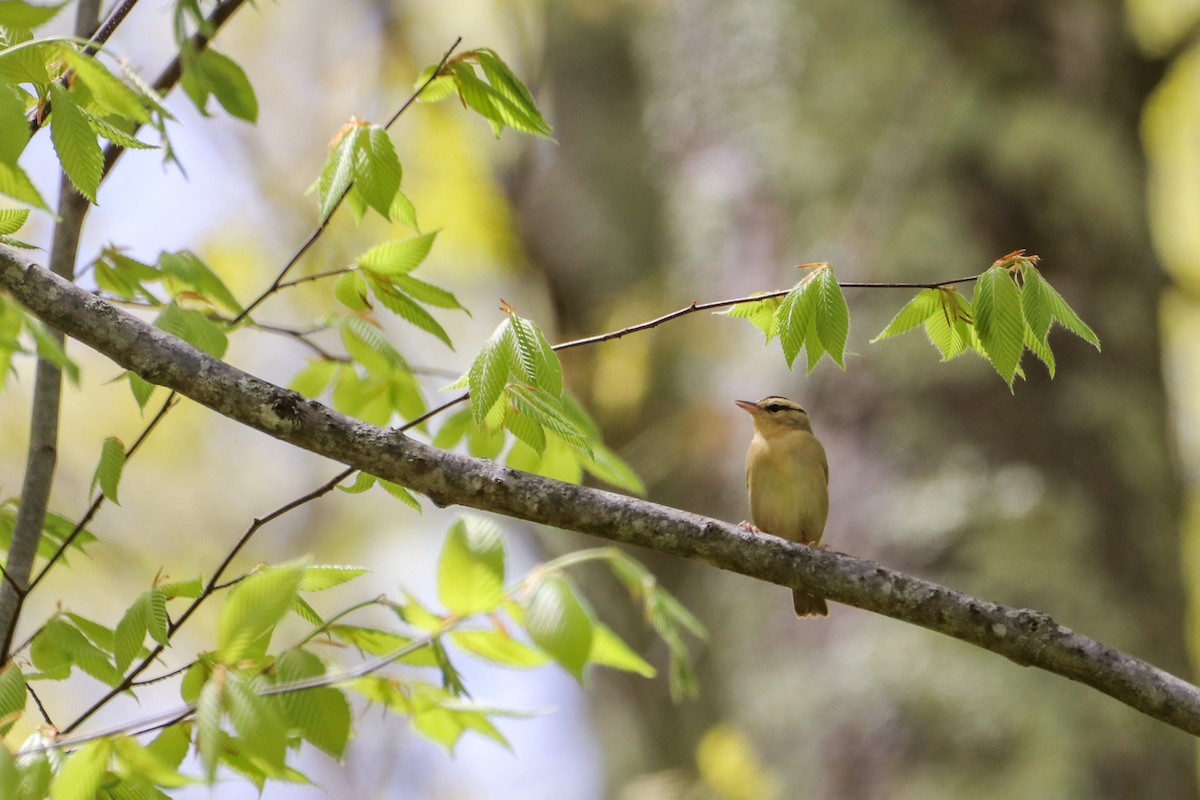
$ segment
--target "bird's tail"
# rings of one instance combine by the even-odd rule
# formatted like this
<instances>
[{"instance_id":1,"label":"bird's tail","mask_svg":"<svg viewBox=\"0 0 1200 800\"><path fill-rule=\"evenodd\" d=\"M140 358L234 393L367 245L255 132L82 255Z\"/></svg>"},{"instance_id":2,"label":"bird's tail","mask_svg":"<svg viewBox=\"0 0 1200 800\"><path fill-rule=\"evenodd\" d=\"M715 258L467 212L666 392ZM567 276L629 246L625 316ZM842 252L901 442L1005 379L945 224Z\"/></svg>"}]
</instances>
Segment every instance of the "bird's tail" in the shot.
<instances>
[{"instance_id":1,"label":"bird's tail","mask_svg":"<svg viewBox=\"0 0 1200 800\"><path fill-rule=\"evenodd\" d=\"M828 607L825 599L818 596L806 594L798 591L793 591L793 603L796 616L802 618L809 617L828 616Z\"/></svg>"}]
</instances>

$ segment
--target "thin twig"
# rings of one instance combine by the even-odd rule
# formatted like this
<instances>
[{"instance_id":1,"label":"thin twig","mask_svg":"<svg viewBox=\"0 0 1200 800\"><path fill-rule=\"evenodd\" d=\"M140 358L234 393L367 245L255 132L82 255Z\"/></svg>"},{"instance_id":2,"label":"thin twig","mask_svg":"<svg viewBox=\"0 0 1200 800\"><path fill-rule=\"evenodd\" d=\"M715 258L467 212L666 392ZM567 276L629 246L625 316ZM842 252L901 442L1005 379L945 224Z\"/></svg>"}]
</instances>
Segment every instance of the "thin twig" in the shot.
<instances>
[{"instance_id":1,"label":"thin twig","mask_svg":"<svg viewBox=\"0 0 1200 800\"><path fill-rule=\"evenodd\" d=\"M317 225L306 240L287 262L267 289L248 304L233 320L234 325L245 318L257 307L281 288L286 277L302 257L312 246L329 225L333 216L353 186L351 182L346 188L330 210ZM403 112L412 105L420 95L439 74L453 52L461 44L462 38L458 37L442 57L428 78L420 84L383 128L389 129Z\"/></svg>"}]
</instances>

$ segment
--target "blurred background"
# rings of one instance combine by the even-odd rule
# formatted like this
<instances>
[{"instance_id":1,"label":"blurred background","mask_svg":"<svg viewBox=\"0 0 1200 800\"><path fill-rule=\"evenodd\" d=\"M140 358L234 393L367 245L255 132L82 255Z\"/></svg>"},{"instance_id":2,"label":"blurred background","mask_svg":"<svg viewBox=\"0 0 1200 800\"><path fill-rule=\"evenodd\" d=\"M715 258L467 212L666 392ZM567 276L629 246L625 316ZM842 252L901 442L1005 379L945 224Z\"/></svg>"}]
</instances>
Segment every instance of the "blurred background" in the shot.
<instances>
[{"instance_id":1,"label":"blurred background","mask_svg":"<svg viewBox=\"0 0 1200 800\"><path fill-rule=\"evenodd\" d=\"M631 325L685 305L792 286L799 262L830 261L843 281L931 281L973 274L1018 247L1041 256L1043 272L1102 338L1103 354L1064 333L1052 336L1060 374L1052 381L1031 358L1012 395L988 365L968 355L943 365L920 332L868 345L911 293L899 290L849 291L852 321L846 372L825 361L809 376L788 371L778 350L746 322L697 314L636 336L563 353L568 383L647 484L649 499L735 522L747 516L743 463L751 423L731 402L779 393L802 401L830 455L832 510L825 540L838 549L1007 605L1040 609L1064 624L1192 680L1200 554L1193 490L1200 459L1200 67L1197 0L984 0L952 4L910 0L597 0L432 2L391 0L294 1L243 9L217 42L253 80L261 107L259 126L195 115L176 97L175 145L187 176L143 153L124 157L85 228L85 259L110 242L143 259L186 246L201 252L245 299L262 289L315 223L315 201L303 193L318 173L331 134L351 115L383 122L408 95L415 75L462 35L464 48L493 47L536 92L557 144L506 133L497 143L484 122L450 102L415 108L392 130L423 229L442 229L425 276L455 291L474 314L447 319L457 353L403 326L391 331L412 362L458 374L499 319L502 296L557 341ZM785 590L691 563L636 552L710 629L710 643L696 648L701 696L675 706L664 681L596 671L583 691L560 672L467 671L480 703L554 712L502 725L515 750L464 740L453 759L380 713L365 713L345 768L314 755L305 766L323 788L269 786L263 797L570 798L1180 798L1197 796L1194 740L1092 691L922 630L840 605L826 621L795 621ZM93 616L118 615L161 567L180 578L209 569L252 519L325 481L337 469L188 406L176 411L124 477L121 509L109 508L93 526L105 541L39 596L28 620L74 598L81 581L113 587ZM379 592L405 586L431 600L436 553L451 514L429 509L419 518L386 496L314 503L258 535L243 565L309 555L319 562L369 563ZM105 435L134 436L142 423L114 367L75 348L85 365L84 391L70 398L55 509L78 515ZM166 7L144 3L112 45L151 75L169 54ZM242 331L226 357L263 377L286 384L307 355L284 340ZM614 582L598 572L583 588L604 619L661 666L666 659ZM315 272L337 267L396 229L340 218L301 268ZM29 370L0 400L8 435L0 478L10 494L21 484ZM597 541L507 523L517 567ZM326 288L309 286L264 305L259 319L302 326L323 312ZM44 192L57 183L35 157L28 166ZM255 797L252 787L229 783L213 796ZM191 629L198 648L212 637L202 620ZM80 704L100 691L87 682L76 687ZM447 378L431 370L430 401Z\"/></svg>"}]
</instances>

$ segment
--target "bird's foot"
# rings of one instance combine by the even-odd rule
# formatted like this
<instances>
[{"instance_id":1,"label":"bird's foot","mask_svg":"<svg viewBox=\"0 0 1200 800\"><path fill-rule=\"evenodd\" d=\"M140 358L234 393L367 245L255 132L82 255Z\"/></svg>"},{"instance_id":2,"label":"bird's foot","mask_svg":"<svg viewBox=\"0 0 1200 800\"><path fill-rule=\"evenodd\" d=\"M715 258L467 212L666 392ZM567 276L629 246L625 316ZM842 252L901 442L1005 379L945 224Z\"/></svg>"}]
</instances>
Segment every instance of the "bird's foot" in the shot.
<instances>
[{"instance_id":1,"label":"bird's foot","mask_svg":"<svg viewBox=\"0 0 1200 800\"><path fill-rule=\"evenodd\" d=\"M747 521L743 521L738 524L738 527L748 532L755 533L762 533L763 531L751 523Z\"/></svg>"}]
</instances>

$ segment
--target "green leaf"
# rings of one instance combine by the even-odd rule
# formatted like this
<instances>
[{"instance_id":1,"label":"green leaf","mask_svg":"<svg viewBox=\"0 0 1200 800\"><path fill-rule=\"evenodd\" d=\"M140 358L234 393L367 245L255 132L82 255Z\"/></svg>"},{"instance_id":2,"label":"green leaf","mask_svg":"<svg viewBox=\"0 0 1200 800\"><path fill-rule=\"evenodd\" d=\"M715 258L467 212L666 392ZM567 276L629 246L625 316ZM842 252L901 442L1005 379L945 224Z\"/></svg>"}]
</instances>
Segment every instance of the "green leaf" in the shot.
<instances>
[{"instance_id":1,"label":"green leaf","mask_svg":"<svg viewBox=\"0 0 1200 800\"><path fill-rule=\"evenodd\" d=\"M944 362L956 357L969 347L974 328L973 323L973 309L969 301L953 289L939 289L940 310L925 321L925 331L930 341L940 352Z\"/></svg>"},{"instance_id":2,"label":"green leaf","mask_svg":"<svg viewBox=\"0 0 1200 800\"><path fill-rule=\"evenodd\" d=\"M534 643L580 681L591 651L593 636L593 623L590 615L577 598L568 582L563 578L551 575L544 578L532 588L522 604L525 628Z\"/></svg>"},{"instance_id":3,"label":"green leaf","mask_svg":"<svg viewBox=\"0 0 1200 800\"><path fill-rule=\"evenodd\" d=\"M942 293L939 289L923 289L900 310L884 330L870 341L874 343L908 331L923 324L933 315L941 312L941 301Z\"/></svg>"},{"instance_id":4,"label":"green leaf","mask_svg":"<svg viewBox=\"0 0 1200 800\"><path fill-rule=\"evenodd\" d=\"M464 61L459 61L449 66L460 95L465 104L489 121L496 136L507 126L519 131L549 138L550 129L533 106L512 99L507 93L509 87L502 87L504 92L479 79L470 65ZM493 66L500 60L494 59Z\"/></svg>"},{"instance_id":5,"label":"green leaf","mask_svg":"<svg viewBox=\"0 0 1200 800\"><path fill-rule=\"evenodd\" d=\"M527 118L532 121L537 130L531 132L548 137L552 130L542 117L536 106L535 100L527 88L492 49L478 49L475 53L489 83L493 89L509 101Z\"/></svg>"},{"instance_id":6,"label":"green leaf","mask_svg":"<svg viewBox=\"0 0 1200 800\"><path fill-rule=\"evenodd\" d=\"M183 250L173 253L160 253L157 263L163 274L164 284L173 295L186 291L194 292L215 305L235 314L242 312L242 307L219 276L201 259L190 250Z\"/></svg>"},{"instance_id":7,"label":"green leaf","mask_svg":"<svg viewBox=\"0 0 1200 800\"><path fill-rule=\"evenodd\" d=\"M761 300L745 302L734 305L724 311L714 312L713 314L746 319L764 334L767 343L778 334L778 324L776 314L781 302L779 297L769 297Z\"/></svg>"},{"instance_id":8,"label":"green leaf","mask_svg":"<svg viewBox=\"0 0 1200 800\"><path fill-rule=\"evenodd\" d=\"M816 273L812 272L793 288L782 300L776 312L776 325L787 364L790 369L803 346L816 317L816 293L810 290Z\"/></svg>"},{"instance_id":9,"label":"green leaf","mask_svg":"<svg viewBox=\"0 0 1200 800\"><path fill-rule=\"evenodd\" d=\"M394 285L372 275L367 275L366 279L374 295L383 305L406 321L422 330L432 334L453 350L453 345L447 333L441 325L430 313L396 289Z\"/></svg>"},{"instance_id":10,"label":"green leaf","mask_svg":"<svg viewBox=\"0 0 1200 800\"><path fill-rule=\"evenodd\" d=\"M401 241L391 241L371 248L356 259L356 264L363 269L384 276L406 275L422 263L430 251L438 232L437 231Z\"/></svg>"},{"instance_id":11,"label":"green leaf","mask_svg":"<svg viewBox=\"0 0 1200 800\"><path fill-rule=\"evenodd\" d=\"M54 82L49 89L53 109L50 119L52 142L64 170L77 190L94 205L103 167L103 155L95 134L76 103L75 96Z\"/></svg>"},{"instance_id":12,"label":"green leaf","mask_svg":"<svg viewBox=\"0 0 1200 800\"><path fill-rule=\"evenodd\" d=\"M368 654L378 656L391 656L399 651L412 645L414 638L382 629L343 625L334 625L329 628L329 633L339 640ZM437 667L439 663L428 645L421 645L398 660L410 666Z\"/></svg>"},{"instance_id":13,"label":"green leaf","mask_svg":"<svg viewBox=\"0 0 1200 800\"><path fill-rule=\"evenodd\" d=\"M139 781L147 781L157 786L175 788L189 785L195 781L178 772L178 763L164 758L159 749L152 746L145 747L131 737L123 736L113 740L115 754L128 773L133 773ZM128 795L128 800L160 800L168 796L161 793L150 795L140 793ZM113 800L122 800L127 796L114 794Z\"/></svg>"},{"instance_id":14,"label":"green leaf","mask_svg":"<svg viewBox=\"0 0 1200 800\"><path fill-rule=\"evenodd\" d=\"M1003 267L993 266L979 276L973 297L975 328L988 358L1011 389L1024 345L1024 333L1026 325L1021 306L1021 293L1013 279Z\"/></svg>"},{"instance_id":15,"label":"green leaf","mask_svg":"<svg viewBox=\"0 0 1200 800\"><path fill-rule=\"evenodd\" d=\"M452 524L441 553L438 569L438 596L443 605L457 615L464 616L494 610L504 598L504 585L505 555L501 531L493 523L480 517L466 516L457 520Z\"/></svg>"},{"instance_id":16,"label":"green leaf","mask_svg":"<svg viewBox=\"0 0 1200 800\"><path fill-rule=\"evenodd\" d=\"M179 307L173 302L164 307L154 322L155 327L182 339L202 351L220 359L224 354L227 347L227 338L225 332L205 315L198 311Z\"/></svg>"},{"instance_id":17,"label":"green leaf","mask_svg":"<svg viewBox=\"0 0 1200 800\"><path fill-rule=\"evenodd\" d=\"M1070 307L1058 292L1049 284L1035 267L1026 263L1022 272L1024 284L1022 292L1022 306L1025 318L1036 337L1045 341L1052 320L1057 320L1067 329L1089 343L1099 351L1100 343L1095 333Z\"/></svg>"},{"instance_id":18,"label":"green leaf","mask_svg":"<svg viewBox=\"0 0 1200 800\"><path fill-rule=\"evenodd\" d=\"M318 194L320 219L322 223L326 221L336 208L341 199L349 190L354 178L354 167L355 151L354 140L362 123L351 122L344 126L323 166L316 184Z\"/></svg>"},{"instance_id":19,"label":"green leaf","mask_svg":"<svg viewBox=\"0 0 1200 800\"><path fill-rule=\"evenodd\" d=\"M468 372L468 382L472 415L477 427L483 431L487 414L500 398L508 381L509 375L513 372L516 359L512 318L508 317L501 322L473 361Z\"/></svg>"},{"instance_id":20,"label":"green leaf","mask_svg":"<svg viewBox=\"0 0 1200 800\"><path fill-rule=\"evenodd\" d=\"M587 437L575 427L563 412L561 400L538 387L522 384L510 384L505 395L509 402L508 412L505 417L505 425L516 434L517 428L512 427L523 416L552 432L569 444L583 451L590 457L592 453Z\"/></svg>"},{"instance_id":21,"label":"green leaf","mask_svg":"<svg viewBox=\"0 0 1200 800\"><path fill-rule=\"evenodd\" d=\"M245 657L258 642L268 639L277 624L288 611L297 595L304 573L304 566L290 566L265 568L248 577L235 587L221 613L218 625L218 648L216 656L218 663L233 665Z\"/></svg>"},{"instance_id":22,"label":"green leaf","mask_svg":"<svg viewBox=\"0 0 1200 800\"><path fill-rule=\"evenodd\" d=\"M149 626L148 609L145 600L149 595L143 594L123 615L114 632L113 643L116 669L123 674L142 650L145 637Z\"/></svg>"},{"instance_id":23,"label":"green leaf","mask_svg":"<svg viewBox=\"0 0 1200 800\"><path fill-rule=\"evenodd\" d=\"M405 225L419 234L420 230L418 223L416 210L410 199L401 191L397 191L386 216L391 219Z\"/></svg>"},{"instance_id":24,"label":"green leaf","mask_svg":"<svg viewBox=\"0 0 1200 800\"><path fill-rule=\"evenodd\" d=\"M345 315L333 319L334 325L341 329L343 344L351 358L370 372L380 375L387 375L397 369L408 371L408 366L403 357L389 341L379 327L367 318L359 315Z\"/></svg>"},{"instance_id":25,"label":"green leaf","mask_svg":"<svg viewBox=\"0 0 1200 800\"><path fill-rule=\"evenodd\" d=\"M80 630L61 619L49 621L34 638L30 648L30 656L33 663L45 678L60 680L69 676L71 667L76 666L93 677L110 686L118 685L121 678L105 654L85 638Z\"/></svg>"},{"instance_id":26,"label":"green leaf","mask_svg":"<svg viewBox=\"0 0 1200 800\"><path fill-rule=\"evenodd\" d=\"M400 275L392 278L390 282L397 288L421 303L439 308L467 310L459 302L452 292L408 275Z\"/></svg>"},{"instance_id":27,"label":"green leaf","mask_svg":"<svg viewBox=\"0 0 1200 800\"><path fill-rule=\"evenodd\" d=\"M14 85L0 85L0 162L15 166L18 159L23 152L31 137L31 133L29 123L25 115L27 94Z\"/></svg>"},{"instance_id":28,"label":"green leaf","mask_svg":"<svg viewBox=\"0 0 1200 800\"><path fill-rule=\"evenodd\" d=\"M456 86L452 77L448 75L441 75L429 80L437 66L433 65L422 70L413 85L413 89L419 89L418 102L433 103L440 101L455 94Z\"/></svg>"},{"instance_id":29,"label":"green leaf","mask_svg":"<svg viewBox=\"0 0 1200 800\"><path fill-rule=\"evenodd\" d=\"M350 581L371 571L365 568L337 565L315 565L303 568L303 576L299 585L299 591L303 592L320 591L326 590Z\"/></svg>"},{"instance_id":30,"label":"green leaf","mask_svg":"<svg viewBox=\"0 0 1200 800\"><path fill-rule=\"evenodd\" d=\"M96 114L102 116L112 115L139 123L151 123L151 118L139 94L115 76L93 56L88 56L68 45L59 45L58 53L74 72L77 80L82 82L90 95L90 108Z\"/></svg>"},{"instance_id":31,"label":"green leaf","mask_svg":"<svg viewBox=\"0 0 1200 800\"><path fill-rule=\"evenodd\" d=\"M17 164L0 161L0 192L19 201L38 208L49 211L48 206L26 173Z\"/></svg>"},{"instance_id":32,"label":"green leaf","mask_svg":"<svg viewBox=\"0 0 1200 800\"><path fill-rule=\"evenodd\" d=\"M378 125L372 124L364 128L366 134L355 138L355 152L353 189L368 205L387 220L394 199L400 187L402 173L401 165L393 145L385 129Z\"/></svg>"},{"instance_id":33,"label":"green leaf","mask_svg":"<svg viewBox=\"0 0 1200 800\"><path fill-rule=\"evenodd\" d=\"M414 510L422 513L423 510L419 501L408 489L394 482L381 479L378 479L379 486L392 497L400 501Z\"/></svg>"},{"instance_id":34,"label":"green leaf","mask_svg":"<svg viewBox=\"0 0 1200 800\"><path fill-rule=\"evenodd\" d=\"M224 700L225 674L221 673L212 677L204 683L197 699L195 716L197 727L196 744L205 772L206 779L210 783L215 779L217 767L220 761L225 737L221 724L224 713Z\"/></svg>"},{"instance_id":35,"label":"green leaf","mask_svg":"<svg viewBox=\"0 0 1200 800\"><path fill-rule=\"evenodd\" d=\"M838 365L844 369L844 354L849 328L849 310L835 275L827 264L818 268L813 279L816 296L815 322L817 335L823 348ZM810 373L813 364L812 353L810 347Z\"/></svg>"},{"instance_id":36,"label":"green leaf","mask_svg":"<svg viewBox=\"0 0 1200 800\"><path fill-rule=\"evenodd\" d=\"M117 437L107 437L103 444L99 463L93 478L90 491L94 491L98 483L104 496L115 504L119 506L118 487L126 458L126 454L123 443Z\"/></svg>"},{"instance_id":37,"label":"green leaf","mask_svg":"<svg viewBox=\"0 0 1200 800\"><path fill-rule=\"evenodd\" d=\"M242 678L231 675L226 680L224 699L229 719L238 735L238 743L242 753L251 758L255 766L262 769L268 774L278 774L284 771L288 740L287 725L278 698L262 696L257 689Z\"/></svg>"},{"instance_id":38,"label":"green leaf","mask_svg":"<svg viewBox=\"0 0 1200 800\"><path fill-rule=\"evenodd\" d=\"M561 364L554 350L537 325L515 314L510 315L513 332L513 341L515 345L516 363L521 369L515 374L524 382L532 385L556 398L562 394L563 374Z\"/></svg>"},{"instance_id":39,"label":"green leaf","mask_svg":"<svg viewBox=\"0 0 1200 800\"><path fill-rule=\"evenodd\" d=\"M290 389L308 398L315 398L321 395L332 380L335 372L339 366L337 362L323 359L310 360L305 367L295 376L289 385Z\"/></svg>"},{"instance_id":40,"label":"green leaf","mask_svg":"<svg viewBox=\"0 0 1200 800\"><path fill-rule=\"evenodd\" d=\"M0 4L0 26L26 30L30 30L40 27L54 17L68 3L64 2L48 5L37 5L19 0L3 0Z\"/></svg>"},{"instance_id":41,"label":"green leaf","mask_svg":"<svg viewBox=\"0 0 1200 800\"><path fill-rule=\"evenodd\" d=\"M594 624L592 644L589 660L594 663L638 674L646 678L654 678L657 673L656 669L634 651L608 627L598 622Z\"/></svg>"},{"instance_id":42,"label":"green leaf","mask_svg":"<svg viewBox=\"0 0 1200 800\"><path fill-rule=\"evenodd\" d=\"M215 96L219 104L232 116L253 123L257 120L258 106L254 91L244 71L238 64L210 47L198 52L188 46L184 51L181 85L199 112L204 116L208 116L207 104L209 96Z\"/></svg>"},{"instance_id":43,"label":"green leaf","mask_svg":"<svg viewBox=\"0 0 1200 800\"><path fill-rule=\"evenodd\" d=\"M539 667L547 663L549 659L545 654L514 638L502 630L461 630L450 633L450 639L461 649L484 660L504 666L523 669Z\"/></svg>"},{"instance_id":44,"label":"green leaf","mask_svg":"<svg viewBox=\"0 0 1200 800\"><path fill-rule=\"evenodd\" d=\"M8 235L16 232L24 225L28 217L29 213L28 209L0 209L0 235Z\"/></svg>"},{"instance_id":45,"label":"green leaf","mask_svg":"<svg viewBox=\"0 0 1200 800\"><path fill-rule=\"evenodd\" d=\"M1052 352L1047 342L1043 339L1038 339L1028 325L1025 327L1025 334L1024 343L1046 367L1049 375L1053 379L1056 369L1056 363Z\"/></svg>"},{"instance_id":46,"label":"green leaf","mask_svg":"<svg viewBox=\"0 0 1200 800\"><path fill-rule=\"evenodd\" d=\"M88 742L68 756L65 764L52 781L50 794L51 800L93 800L97 798L112 750L111 741L103 738Z\"/></svg>"},{"instance_id":47,"label":"green leaf","mask_svg":"<svg viewBox=\"0 0 1200 800\"><path fill-rule=\"evenodd\" d=\"M299 692L290 692L279 696L279 701L291 729L299 732L302 738L335 758L342 758L352 725L351 709L343 693L330 687L319 687ZM325 670L319 659L309 653L299 650L289 650L281 655L274 668L283 683L324 676Z\"/></svg>"},{"instance_id":48,"label":"green leaf","mask_svg":"<svg viewBox=\"0 0 1200 800\"><path fill-rule=\"evenodd\" d=\"M339 276L334 285L334 296L340 303L353 311L359 312L369 310L370 306L366 281L362 273L356 270L350 270Z\"/></svg>"},{"instance_id":49,"label":"green leaf","mask_svg":"<svg viewBox=\"0 0 1200 800\"><path fill-rule=\"evenodd\" d=\"M27 700L27 687L24 675L19 667L11 662L0 669L0 735L7 735L23 714Z\"/></svg>"}]
</instances>

